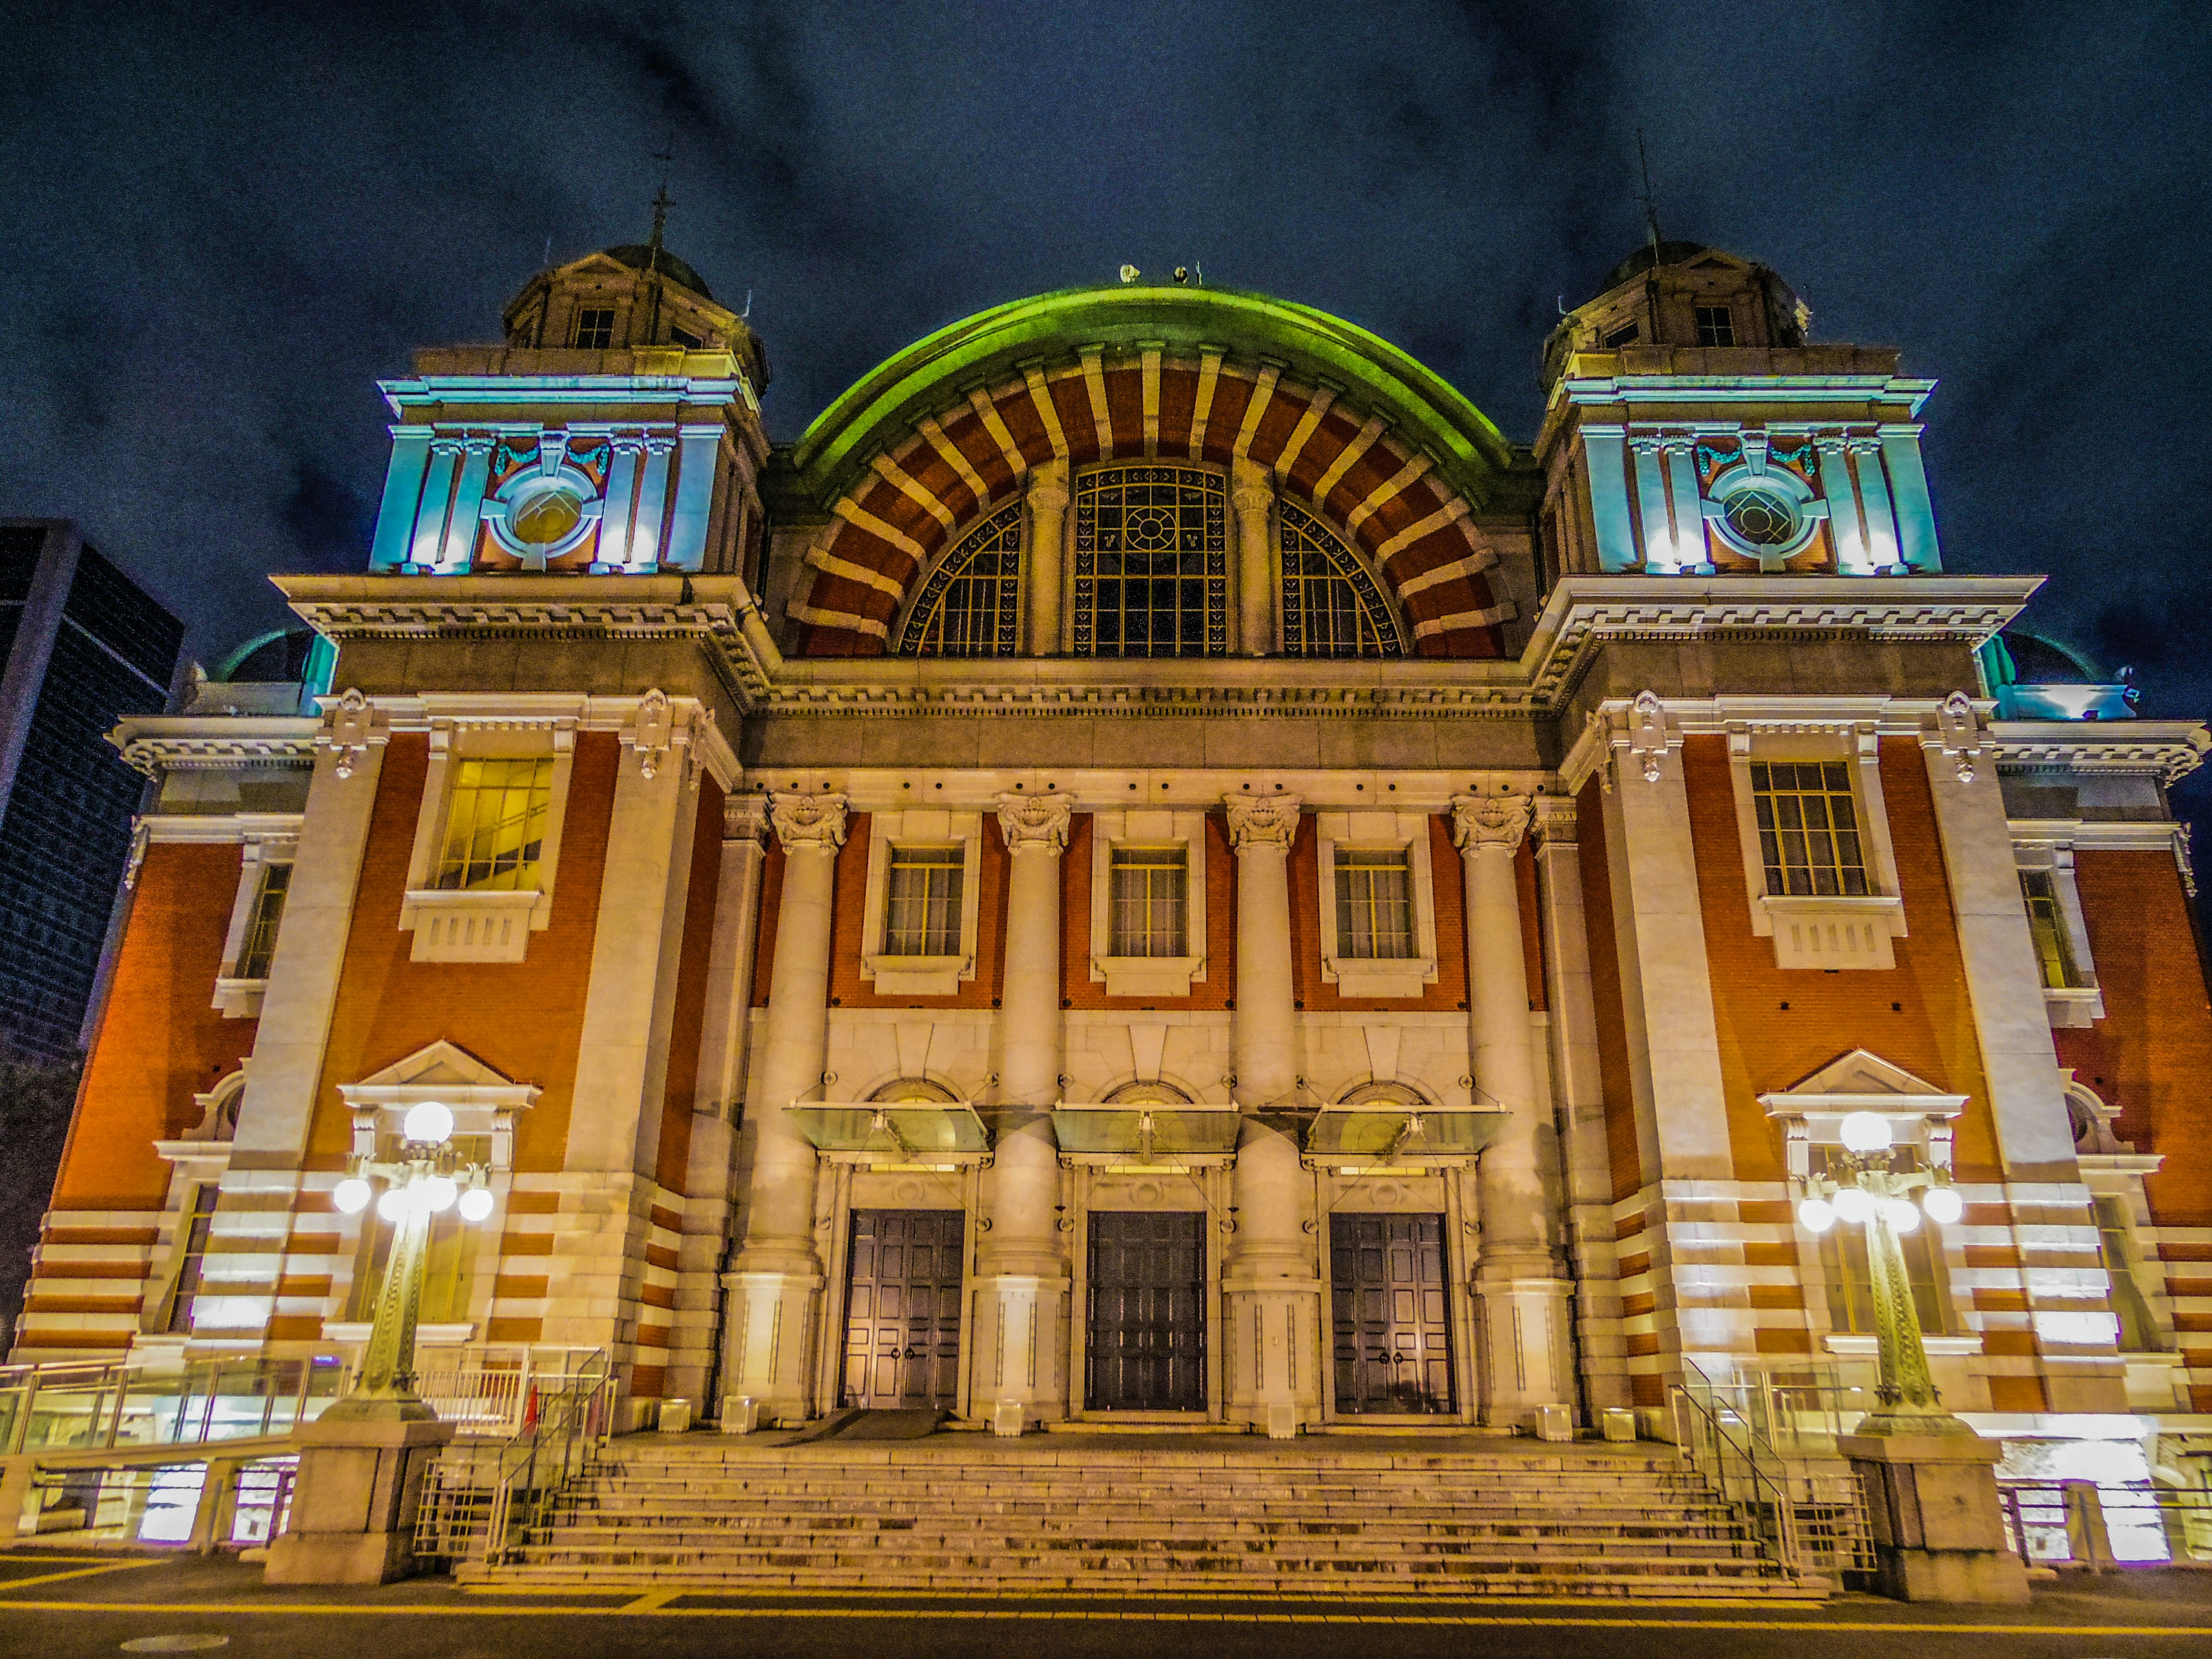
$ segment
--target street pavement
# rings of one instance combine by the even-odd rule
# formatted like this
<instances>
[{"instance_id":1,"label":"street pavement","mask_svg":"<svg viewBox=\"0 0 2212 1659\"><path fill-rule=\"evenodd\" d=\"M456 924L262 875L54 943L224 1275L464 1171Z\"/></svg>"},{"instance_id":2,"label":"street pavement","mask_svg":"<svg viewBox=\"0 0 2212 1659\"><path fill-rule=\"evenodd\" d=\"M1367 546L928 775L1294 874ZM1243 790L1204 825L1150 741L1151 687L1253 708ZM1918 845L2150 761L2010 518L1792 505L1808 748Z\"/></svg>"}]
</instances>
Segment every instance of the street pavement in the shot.
<instances>
[{"instance_id":1,"label":"street pavement","mask_svg":"<svg viewBox=\"0 0 2212 1659\"><path fill-rule=\"evenodd\" d=\"M240 1659L671 1659L690 1654L744 1654L747 1659L1139 1659L1152 1654L1203 1655L1205 1659L1713 1659L1775 1655L1794 1659L2126 1658L2212 1655L2212 1572L2176 1571L2063 1577L2022 1608L1935 1607L1850 1595L1812 1609L1769 1604L1455 1598L1445 1595L1364 1598L895 1595L868 1599L817 1594L626 1589L551 1594L469 1589L432 1577L363 1591L266 1587L259 1567L234 1558L33 1548L0 1552L0 1656L73 1659L129 1651L204 1652Z\"/></svg>"}]
</instances>

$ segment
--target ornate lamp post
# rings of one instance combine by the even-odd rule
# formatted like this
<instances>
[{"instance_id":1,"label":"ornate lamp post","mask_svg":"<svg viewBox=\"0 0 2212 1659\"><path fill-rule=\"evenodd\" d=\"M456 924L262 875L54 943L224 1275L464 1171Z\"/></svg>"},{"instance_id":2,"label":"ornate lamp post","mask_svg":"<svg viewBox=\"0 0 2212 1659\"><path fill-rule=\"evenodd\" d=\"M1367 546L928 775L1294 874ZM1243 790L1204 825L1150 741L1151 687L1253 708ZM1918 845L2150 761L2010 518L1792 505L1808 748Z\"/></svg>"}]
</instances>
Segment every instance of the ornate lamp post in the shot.
<instances>
[{"instance_id":1,"label":"ornate lamp post","mask_svg":"<svg viewBox=\"0 0 2212 1659\"><path fill-rule=\"evenodd\" d=\"M434 1215L456 1207L463 1221L474 1225L488 1218L495 1205L483 1166L462 1163L451 1142L455 1120L443 1103L425 1100L410 1108L402 1122L403 1143L395 1159L381 1162L357 1153L333 1192L333 1202L342 1213L360 1213L374 1196L376 1217L395 1226L395 1233L376 1301L372 1331L362 1369L353 1389L323 1414L325 1422L428 1420L435 1414L415 1393L415 1340L430 1224ZM371 1185L378 1178L385 1183L380 1194Z\"/></svg>"},{"instance_id":2,"label":"ornate lamp post","mask_svg":"<svg viewBox=\"0 0 2212 1659\"><path fill-rule=\"evenodd\" d=\"M1893 1169L1893 1132L1886 1117L1862 1110L1844 1117L1839 1132L1845 1151L1844 1180L1816 1177L1809 1182L1797 1213L1808 1231L1821 1235L1839 1221L1864 1227L1878 1348L1877 1408L1856 1429L1857 1435L1972 1433L1971 1427L1943 1407L1932 1381L1900 1238L1917 1228L1923 1214L1940 1224L1954 1223L1963 1212L1960 1200L1942 1171Z\"/></svg>"}]
</instances>

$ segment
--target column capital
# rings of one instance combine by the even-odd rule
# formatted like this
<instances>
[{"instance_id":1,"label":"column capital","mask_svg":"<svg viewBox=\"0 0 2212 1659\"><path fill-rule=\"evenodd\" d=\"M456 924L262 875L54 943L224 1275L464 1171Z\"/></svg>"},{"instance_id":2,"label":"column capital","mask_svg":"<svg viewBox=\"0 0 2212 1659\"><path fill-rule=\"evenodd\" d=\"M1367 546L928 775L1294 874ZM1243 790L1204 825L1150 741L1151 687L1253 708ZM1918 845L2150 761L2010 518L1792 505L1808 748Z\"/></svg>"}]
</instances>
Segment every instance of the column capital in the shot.
<instances>
[{"instance_id":1,"label":"column capital","mask_svg":"<svg viewBox=\"0 0 2212 1659\"><path fill-rule=\"evenodd\" d=\"M1010 793L1000 795L997 818L1010 853L1040 847L1056 854L1064 852L1068 840L1074 797L1062 793Z\"/></svg>"},{"instance_id":2,"label":"column capital","mask_svg":"<svg viewBox=\"0 0 2212 1659\"><path fill-rule=\"evenodd\" d=\"M843 843L847 832L847 798L841 794L802 794L778 793L770 797L769 820L786 854L812 848L834 852Z\"/></svg>"},{"instance_id":3,"label":"column capital","mask_svg":"<svg viewBox=\"0 0 2212 1659\"><path fill-rule=\"evenodd\" d=\"M1577 832L1577 802L1571 798L1554 795L1538 795L1532 799L1533 828L1540 846L1575 842Z\"/></svg>"},{"instance_id":4,"label":"column capital","mask_svg":"<svg viewBox=\"0 0 2212 1659\"><path fill-rule=\"evenodd\" d=\"M1070 495L1065 467L1054 461L1035 467L1030 472L1026 498L1034 509L1049 513L1063 513L1070 502Z\"/></svg>"},{"instance_id":5,"label":"column capital","mask_svg":"<svg viewBox=\"0 0 2212 1659\"><path fill-rule=\"evenodd\" d=\"M725 842L748 842L757 844L763 840L769 828L769 802L768 796L756 793L728 796L725 800L723 836Z\"/></svg>"},{"instance_id":6,"label":"column capital","mask_svg":"<svg viewBox=\"0 0 2212 1659\"><path fill-rule=\"evenodd\" d=\"M1455 842L1464 854L1471 855L1492 847L1510 852L1518 848L1530 825L1535 801L1527 795L1506 794L1490 796L1457 796L1453 799L1453 830Z\"/></svg>"},{"instance_id":7,"label":"column capital","mask_svg":"<svg viewBox=\"0 0 2212 1659\"><path fill-rule=\"evenodd\" d=\"M1224 797L1231 848L1241 854L1249 845L1278 845L1287 850L1296 835L1301 805L1297 797L1284 793L1261 796L1234 793Z\"/></svg>"}]
</instances>

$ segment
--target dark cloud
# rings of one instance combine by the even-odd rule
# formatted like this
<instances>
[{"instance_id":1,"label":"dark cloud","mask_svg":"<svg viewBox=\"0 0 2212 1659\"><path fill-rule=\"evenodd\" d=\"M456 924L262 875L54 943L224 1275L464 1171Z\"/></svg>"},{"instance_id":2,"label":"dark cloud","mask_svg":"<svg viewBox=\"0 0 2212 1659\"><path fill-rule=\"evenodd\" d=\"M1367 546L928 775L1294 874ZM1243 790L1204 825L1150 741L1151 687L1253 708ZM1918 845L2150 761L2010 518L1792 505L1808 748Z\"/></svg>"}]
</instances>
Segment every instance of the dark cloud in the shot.
<instances>
[{"instance_id":1,"label":"dark cloud","mask_svg":"<svg viewBox=\"0 0 2212 1659\"><path fill-rule=\"evenodd\" d=\"M2212 671L2179 625L2203 601L2191 506L2212 482L2190 403L2204 354L2190 300L2206 258L2207 15L2201 5L2049 3L2006 11L1926 3L1753 9L1564 0L1110 6L452 0L367 6L16 8L0 94L0 506L71 515L187 615L204 654L282 618L264 574L355 562L380 487L387 413L374 388L418 344L492 337L502 304L539 262L641 236L672 134L672 243L734 304L750 293L777 370L771 426L790 439L848 383L915 336L981 306L1140 266L1201 263L1210 280L1285 294L1359 320L1432 363L1517 438L1534 434L1540 338L1642 234L1635 134L1646 136L1663 229L1767 259L1801 288L1821 337L1903 343L1911 369L1944 379L1925 416L1948 559L1960 569L2051 571L2036 617L2095 653L2136 663L2154 711L2197 711L2212 702Z\"/></svg>"}]
</instances>

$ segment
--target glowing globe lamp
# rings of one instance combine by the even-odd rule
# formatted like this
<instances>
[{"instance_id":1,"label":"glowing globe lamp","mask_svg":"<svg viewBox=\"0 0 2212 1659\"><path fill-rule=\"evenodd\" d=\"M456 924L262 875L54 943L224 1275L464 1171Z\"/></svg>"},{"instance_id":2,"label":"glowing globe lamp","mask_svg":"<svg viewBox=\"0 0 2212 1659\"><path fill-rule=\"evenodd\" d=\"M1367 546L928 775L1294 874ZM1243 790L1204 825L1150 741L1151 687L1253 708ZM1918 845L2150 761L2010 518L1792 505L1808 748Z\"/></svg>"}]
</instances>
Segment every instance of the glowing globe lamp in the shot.
<instances>
[{"instance_id":1,"label":"glowing globe lamp","mask_svg":"<svg viewBox=\"0 0 2212 1659\"><path fill-rule=\"evenodd\" d=\"M1889 1149L1893 1141L1891 1125L1886 1117L1870 1111L1856 1111L1845 1115L1839 1125L1839 1134L1844 1146L1852 1152L1862 1156Z\"/></svg>"},{"instance_id":2,"label":"glowing globe lamp","mask_svg":"<svg viewBox=\"0 0 2212 1659\"><path fill-rule=\"evenodd\" d=\"M407 1141L427 1145L441 1145L451 1137L454 1126L453 1113L444 1103L434 1101L422 1101L411 1107L403 1119L403 1133Z\"/></svg>"},{"instance_id":3,"label":"glowing globe lamp","mask_svg":"<svg viewBox=\"0 0 2212 1659\"><path fill-rule=\"evenodd\" d=\"M425 1207L433 1213L441 1212L453 1206L458 1197L458 1186L450 1177L436 1175L421 1184L421 1200Z\"/></svg>"},{"instance_id":4,"label":"glowing globe lamp","mask_svg":"<svg viewBox=\"0 0 2212 1659\"><path fill-rule=\"evenodd\" d=\"M357 1176L348 1176L337 1182L332 1190L332 1203L339 1212L350 1215L359 1213L368 1206L373 1195L369 1182Z\"/></svg>"},{"instance_id":5,"label":"glowing globe lamp","mask_svg":"<svg viewBox=\"0 0 2212 1659\"><path fill-rule=\"evenodd\" d=\"M1839 1189L1832 1201L1832 1210L1837 1218L1850 1224L1864 1223L1874 1212L1874 1200L1871 1195L1856 1187L1848 1187Z\"/></svg>"},{"instance_id":6,"label":"glowing globe lamp","mask_svg":"<svg viewBox=\"0 0 2212 1659\"><path fill-rule=\"evenodd\" d=\"M387 1188L379 1197L376 1203L376 1214L387 1223L396 1223L404 1218L409 1206L409 1199L406 1190L399 1188Z\"/></svg>"},{"instance_id":7,"label":"glowing globe lamp","mask_svg":"<svg viewBox=\"0 0 2212 1659\"><path fill-rule=\"evenodd\" d=\"M1817 1235L1825 1233L1833 1225L1837 1218L1836 1210L1828 1201L1817 1198L1807 1198L1801 1202L1798 1212L1799 1220L1808 1231Z\"/></svg>"},{"instance_id":8,"label":"glowing globe lamp","mask_svg":"<svg viewBox=\"0 0 2212 1659\"><path fill-rule=\"evenodd\" d=\"M478 1187L470 1188L460 1194L459 1200L459 1213L464 1221L472 1224L481 1223L489 1216L494 1207L494 1196L489 1189Z\"/></svg>"},{"instance_id":9,"label":"glowing globe lamp","mask_svg":"<svg viewBox=\"0 0 2212 1659\"><path fill-rule=\"evenodd\" d=\"M1929 1218L1940 1224L1948 1225L1960 1220L1963 1212L1962 1201L1954 1188L1943 1186L1931 1186L1922 1194L1921 1206Z\"/></svg>"}]
</instances>

